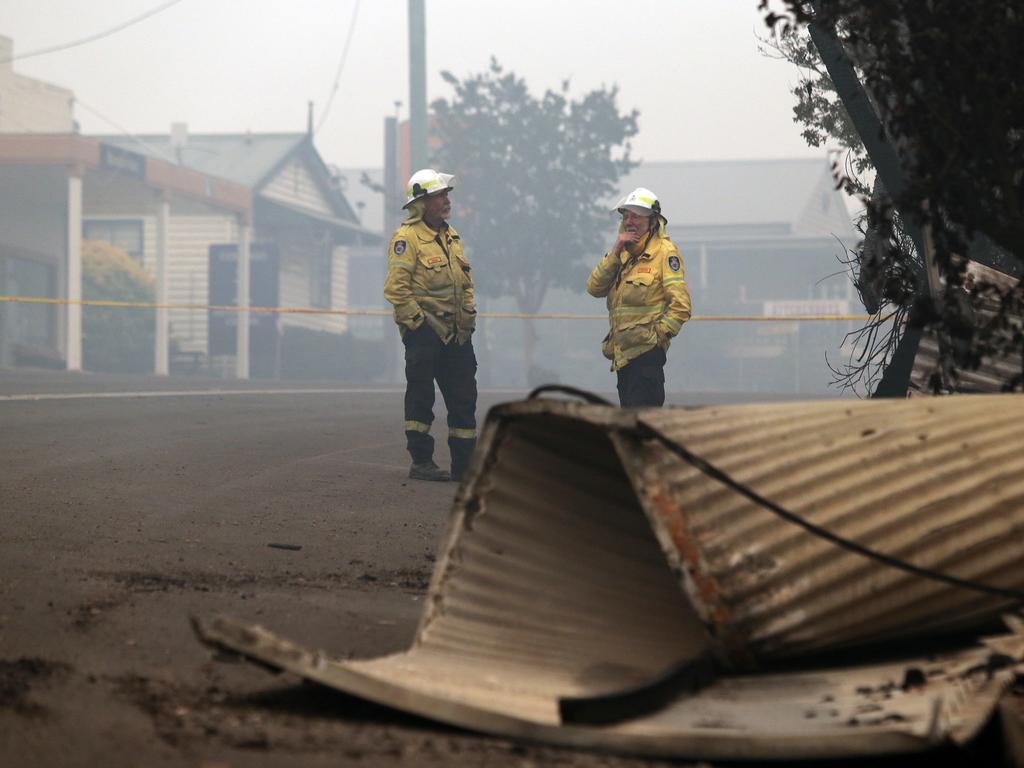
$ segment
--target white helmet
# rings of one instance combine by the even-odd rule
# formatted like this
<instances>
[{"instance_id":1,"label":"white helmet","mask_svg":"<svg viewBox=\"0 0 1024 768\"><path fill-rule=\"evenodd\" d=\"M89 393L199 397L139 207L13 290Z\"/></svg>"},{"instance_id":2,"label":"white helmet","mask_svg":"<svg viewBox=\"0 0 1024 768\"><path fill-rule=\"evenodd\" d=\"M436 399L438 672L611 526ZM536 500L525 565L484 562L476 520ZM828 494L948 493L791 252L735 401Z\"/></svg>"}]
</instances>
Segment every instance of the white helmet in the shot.
<instances>
[{"instance_id":1,"label":"white helmet","mask_svg":"<svg viewBox=\"0 0 1024 768\"><path fill-rule=\"evenodd\" d=\"M415 200L431 195L454 189L454 175L441 173L431 169L424 169L418 171L411 176L407 186L407 200L403 207L404 209Z\"/></svg>"},{"instance_id":2,"label":"white helmet","mask_svg":"<svg viewBox=\"0 0 1024 768\"><path fill-rule=\"evenodd\" d=\"M614 212L622 213L625 209L644 216L657 215L660 219L662 225L667 224L667 219L661 212L661 204L654 192L646 188L638 187L620 200L612 210Z\"/></svg>"}]
</instances>

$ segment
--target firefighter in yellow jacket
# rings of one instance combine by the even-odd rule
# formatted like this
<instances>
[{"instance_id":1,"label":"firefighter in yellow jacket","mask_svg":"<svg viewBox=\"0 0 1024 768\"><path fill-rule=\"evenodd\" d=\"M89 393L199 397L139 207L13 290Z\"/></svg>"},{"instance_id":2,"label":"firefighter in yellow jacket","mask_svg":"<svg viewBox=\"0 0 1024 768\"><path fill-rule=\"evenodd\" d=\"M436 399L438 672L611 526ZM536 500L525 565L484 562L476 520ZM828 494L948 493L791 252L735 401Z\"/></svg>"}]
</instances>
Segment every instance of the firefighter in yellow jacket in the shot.
<instances>
[{"instance_id":1,"label":"firefighter in yellow jacket","mask_svg":"<svg viewBox=\"0 0 1024 768\"><path fill-rule=\"evenodd\" d=\"M471 271L457 231L445 221L452 211L448 193L453 188L454 176L427 169L416 172L408 182L405 220L390 241L384 297L392 304L405 349L407 387L404 406L407 447L412 459L409 478L434 481L459 480L467 467L476 443L477 364L471 339L476 315ZM434 441L429 433L433 419L435 379L442 394L448 413L448 441L451 458L451 473L438 467L433 460Z\"/></svg>"},{"instance_id":2,"label":"firefighter in yellow jacket","mask_svg":"<svg viewBox=\"0 0 1024 768\"><path fill-rule=\"evenodd\" d=\"M691 303L685 280L683 263L678 249L665 233L666 222L656 195L648 189L638 188L618 202L616 209L622 216L618 237L614 245L593 270L587 284L588 293L596 297L607 297L610 331L603 342L603 352L612 362L612 370L616 372L619 398L621 407L662 406L665 400L664 373L667 348L691 314Z\"/></svg>"}]
</instances>

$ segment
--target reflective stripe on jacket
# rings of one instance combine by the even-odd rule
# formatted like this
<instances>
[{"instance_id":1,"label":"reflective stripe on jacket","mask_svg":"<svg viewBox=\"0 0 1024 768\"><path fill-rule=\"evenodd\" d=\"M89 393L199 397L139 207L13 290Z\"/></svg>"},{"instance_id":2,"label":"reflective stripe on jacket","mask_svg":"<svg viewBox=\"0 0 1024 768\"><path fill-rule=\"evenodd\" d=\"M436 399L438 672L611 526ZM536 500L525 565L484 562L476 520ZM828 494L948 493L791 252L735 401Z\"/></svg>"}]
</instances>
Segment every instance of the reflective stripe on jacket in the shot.
<instances>
[{"instance_id":1,"label":"reflective stripe on jacket","mask_svg":"<svg viewBox=\"0 0 1024 768\"><path fill-rule=\"evenodd\" d=\"M474 331L476 314L471 269L463 251L460 238L454 228L445 225L440 232L435 232L423 220L401 225L394 234L389 245L387 274L385 279L384 298L394 306L394 319L401 329L416 329L424 322L430 323L444 344L457 336L459 343L464 343Z\"/></svg>"},{"instance_id":2,"label":"reflective stripe on jacket","mask_svg":"<svg viewBox=\"0 0 1024 768\"><path fill-rule=\"evenodd\" d=\"M678 334L683 324L691 315L691 303L685 280L685 270L679 250L669 238L655 235L639 257L633 257L624 249L617 258L607 253L593 270L587 282L587 292L596 297L607 297L610 331L603 344L602 351L612 362L612 370L620 369L633 359L657 346L668 349L671 338Z\"/></svg>"}]
</instances>

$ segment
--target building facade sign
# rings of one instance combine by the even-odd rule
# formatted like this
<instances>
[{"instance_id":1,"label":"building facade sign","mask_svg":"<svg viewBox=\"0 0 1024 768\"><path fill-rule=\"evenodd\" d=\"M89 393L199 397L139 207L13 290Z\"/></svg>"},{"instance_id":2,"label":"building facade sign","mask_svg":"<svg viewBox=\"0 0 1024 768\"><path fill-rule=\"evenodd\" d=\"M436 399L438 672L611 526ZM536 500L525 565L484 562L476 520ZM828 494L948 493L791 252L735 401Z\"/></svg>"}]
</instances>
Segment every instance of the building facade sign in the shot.
<instances>
[{"instance_id":1,"label":"building facade sign","mask_svg":"<svg viewBox=\"0 0 1024 768\"><path fill-rule=\"evenodd\" d=\"M783 300L765 301L763 315L767 317L789 317L809 315L846 315L851 314L849 301L837 299L809 299L807 300Z\"/></svg>"},{"instance_id":2,"label":"building facade sign","mask_svg":"<svg viewBox=\"0 0 1024 768\"><path fill-rule=\"evenodd\" d=\"M100 164L102 168L142 179L146 179L146 166L147 160L145 156L105 143L100 144Z\"/></svg>"}]
</instances>

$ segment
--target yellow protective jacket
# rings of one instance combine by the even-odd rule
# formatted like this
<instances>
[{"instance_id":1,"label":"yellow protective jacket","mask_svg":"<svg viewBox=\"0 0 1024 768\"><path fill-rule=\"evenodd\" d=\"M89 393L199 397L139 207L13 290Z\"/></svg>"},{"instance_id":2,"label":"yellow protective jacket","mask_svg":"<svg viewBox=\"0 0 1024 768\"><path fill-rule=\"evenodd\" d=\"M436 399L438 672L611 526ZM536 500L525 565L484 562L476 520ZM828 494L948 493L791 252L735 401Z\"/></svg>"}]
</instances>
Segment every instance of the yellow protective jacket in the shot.
<instances>
[{"instance_id":1,"label":"yellow protective jacket","mask_svg":"<svg viewBox=\"0 0 1024 768\"><path fill-rule=\"evenodd\" d=\"M475 327L476 312L471 271L456 230L446 224L439 233L420 220L403 223L395 232L389 245L388 268L383 296L394 306L394 318L403 333L408 329L416 329L424 322L430 323L444 344L455 338L460 345L468 341Z\"/></svg>"},{"instance_id":2,"label":"yellow protective jacket","mask_svg":"<svg viewBox=\"0 0 1024 768\"><path fill-rule=\"evenodd\" d=\"M655 234L642 253L635 257L623 249L618 258L608 252L591 272L587 285L588 293L596 297L607 297L610 331L602 346L604 355L612 360L612 371L618 370L633 359L657 346L668 349L671 338L678 334L683 324L691 315L691 303L685 280L684 266L678 249L668 237Z\"/></svg>"}]
</instances>

